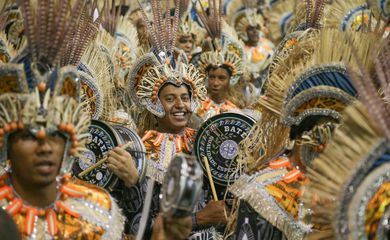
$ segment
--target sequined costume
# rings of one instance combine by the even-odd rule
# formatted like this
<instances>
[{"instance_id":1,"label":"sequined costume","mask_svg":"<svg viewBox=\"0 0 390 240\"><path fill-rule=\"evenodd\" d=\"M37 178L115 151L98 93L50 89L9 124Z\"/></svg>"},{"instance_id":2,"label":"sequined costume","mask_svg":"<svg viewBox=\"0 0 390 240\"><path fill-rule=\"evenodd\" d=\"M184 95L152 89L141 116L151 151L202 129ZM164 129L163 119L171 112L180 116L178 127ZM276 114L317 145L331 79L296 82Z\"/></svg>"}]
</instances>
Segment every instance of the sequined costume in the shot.
<instances>
[{"instance_id":1,"label":"sequined costume","mask_svg":"<svg viewBox=\"0 0 390 240\"><path fill-rule=\"evenodd\" d=\"M23 235L23 239L99 239L121 239L122 235L124 219L117 205L107 192L93 185L74 179L68 177L63 179L63 183L60 188L56 201L46 208L39 208L29 205L20 198L14 190L7 174L0 177L0 207L4 208L12 217Z\"/></svg>"},{"instance_id":2,"label":"sequined costume","mask_svg":"<svg viewBox=\"0 0 390 240\"><path fill-rule=\"evenodd\" d=\"M310 231L310 226L304 223L301 218L303 214L300 200L302 193L301 188L307 180L302 172L295 168L287 157L281 157L269 163L268 167L250 176L245 175L238 179L230 190L237 195L249 202L251 207L278 228L281 229L284 234L289 233L287 238L296 239L301 239L306 233ZM271 220L268 216L273 216L277 221ZM262 224L266 226L267 222Z\"/></svg>"}]
</instances>

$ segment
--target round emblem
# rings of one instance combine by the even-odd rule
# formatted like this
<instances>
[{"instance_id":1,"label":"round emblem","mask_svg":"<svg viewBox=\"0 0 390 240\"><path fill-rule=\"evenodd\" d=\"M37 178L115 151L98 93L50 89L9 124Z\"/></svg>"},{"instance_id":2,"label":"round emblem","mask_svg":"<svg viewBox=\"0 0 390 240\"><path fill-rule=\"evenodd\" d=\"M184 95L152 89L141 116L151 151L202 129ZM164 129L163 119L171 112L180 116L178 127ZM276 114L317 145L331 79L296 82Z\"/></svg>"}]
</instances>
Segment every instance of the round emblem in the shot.
<instances>
[{"instance_id":1,"label":"round emblem","mask_svg":"<svg viewBox=\"0 0 390 240\"><path fill-rule=\"evenodd\" d=\"M235 160L239 150L239 144L248 134L255 122L253 119L245 115L234 113L224 113L215 116L207 120L201 127L196 137L195 146L195 153L198 161L202 167L207 177L206 170L203 160L205 156L207 157L213 179L215 183L224 186L230 183L233 183L237 177L237 165Z\"/></svg>"},{"instance_id":2,"label":"round emblem","mask_svg":"<svg viewBox=\"0 0 390 240\"><path fill-rule=\"evenodd\" d=\"M232 159L237 155L238 151L238 145L235 141L231 140L225 140L221 145L219 151L221 155L223 158L231 160Z\"/></svg>"},{"instance_id":3,"label":"round emblem","mask_svg":"<svg viewBox=\"0 0 390 240\"><path fill-rule=\"evenodd\" d=\"M92 151L88 150L89 151L85 151L82 156L78 159L78 164L81 170L85 170L89 167L96 163L96 159L95 155Z\"/></svg>"},{"instance_id":4,"label":"round emblem","mask_svg":"<svg viewBox=\"0 0 390 240\"><path fill-rule=\"evenodd\" d=\"M81 158L77 160L73 167L73 173L77 176L81 172L101 159L113 148L118 145L118 141L116 136L110 127L106 124L102 122L98 121L92 120L91 125L89 128L90 137L90 141L86 145L87 150ZM101 165L82 178L82 179L91 183L111 190L118 180L116 176L107 168L106 163Z\"/></svg>"}]
</instances>

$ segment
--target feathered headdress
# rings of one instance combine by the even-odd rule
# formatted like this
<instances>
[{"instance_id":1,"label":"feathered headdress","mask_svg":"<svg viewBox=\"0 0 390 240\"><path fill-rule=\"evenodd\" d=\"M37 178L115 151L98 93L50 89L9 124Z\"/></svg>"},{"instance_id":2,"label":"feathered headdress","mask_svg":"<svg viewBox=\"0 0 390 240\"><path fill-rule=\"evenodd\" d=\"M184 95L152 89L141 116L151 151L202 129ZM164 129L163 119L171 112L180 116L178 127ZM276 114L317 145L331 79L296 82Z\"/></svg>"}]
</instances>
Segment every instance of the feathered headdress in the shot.
<instances>
[{"instance_id":1,"label":"feathered headdress","mask_svg":"<svg viewBox=\"0 0 390 240\"><path fill-rule=\"evenodd\" d=\"M309 28L321 29L322 25L324 9L326 4L326 0L305 0L297 3L294 13L294 18L291 22L290 27L290 32L297 31L303 31Z\"/></svg>"},{"instance_id":2,"label":"feathered headdress","mask_svg":"<svg viewBox=\"0 0 390 240\"><path fill-rule=\"evenodd\" d=\"M390 113L387 102L389 98L388 84L390 79L389 65L390 49L388 44L382 49L379 43L372 55L368 54L365 58L375 59L375 74L369 75L370 70L363 66L362 62L364 58L358 55L354 55L357 65L347 69L365 105L359 104L346 110L343 128L339 129L327 150L314 161L312 167L309 171L310 184L306 188L304 196L305 201L314 214L310 216L312 223L322 225L323 231L313 232L313 237L321 237L321 239L385 239L389 214L389 202L390 172L389 157L390 124L389 119ZM374 53L380 49L379 56Z\"/></svg>"},{"instance_id":3,"label":"feathered headdress","mask_svg":"<svg viewBox=\"0 0 390 240\"><path fill-rule=\"evenodd\" d=\"M83 11L86 6L85 1L70 1L61 0L39 1L20 1L18 3L21 9L24 21L24 30L28 43L26 49L9 63L0 65L0 80L1 84L0 107L0 130L2 142L2 156L0 161L4 162L7 158L7 151L8 135L17 130L27 129L38 138L42 138L54 131L60 131L67 139L60 175L69 173L74 160L71 156L78 155L88 137L89 116L85 113L79 98L79 85L77 72L75 68L70 66L59 68L61 57L70 52L66 52L66 46L81 25Z\"/></svg>"},{"instance_id":4,"label":"feathered headdress","mask_svg":"<svg viewBox=\"0 0 390 240\"><path fill-rule=\"evenodd\" d=\"M289 0L279 0L274 3L272 7L268 12L266 16L269 21L267 25L270 31L270 35L274 41L274 42L278 43L288 32L290 22L291 22L294 17L294 12L295 1Z\"/></svg>"},{"instance_id":5,"label":"feathered headdress","mask_svg":"<svg viewBox=\"0 0 390 240\"><path fill-rule=\"evenodd\" d=\"M143 18L148 30L150 34L150 39L152 46L151 52L146 54L138 59L131 70L128 77L128 87L133 101L139 106L144 107L153 114L159 117L163 117L165 113L164 109L158 97L158 93L163 86L168 83L178 86L185 84L190 88L191 96L192 110L194 111L198 105L198 101L205 98L206 94L206 90L203 84L203 76L198 72L194 66L186 64L175 57L175 47L176 37L179 21L180 0L176 0L173 16L170 14L170 4L167 0L165 11L165 15L159 0L151 0L153 23L148 19L144 10L142 9Z\"/></svg>"},{"instance_id":6,"label":"feathered headdress","mask_svg":"<svg viewBox=\"0 0 390 240\"><path fill-rule=\"evenodd\" d=\"M265 22L263 18L257 11L257 5L255 0L233 0L228 2L226 8L226 16L228 17L228 21L231 26L233 26L239 36L242 40L247 41L248 39L247 33L247 29L249 26L256 27L264 27Z\"/></svg>"},{"instance_id":7,"label":"feathered headdress","mask_svg":"<svg viewBox=\"0 0 390 240\"><path fill-rule=\"evenodd\" d=\"M230 84L235 86L243 72L243 65L242 60L244 56L244 52L242 44L238 39L234 30L222 20L222 15L223 7L221 1L211 0L209 2L209 6L208 10L198 1L201 10L198 11L198 15L212 41L205 41L204 45L210 50L202 52L200 56L195 63L205 75L211 66L216 67L224 66L231 70L232 75L230 78Z\"/></svg>"},{"instance_id":8,"label":"feathered headdress","mask_svg":"<svg viewBox=\"0 0 390 240\"><path fill-rule=\"evenodd\" d=\"M342 31L358 31L366 29L373 29L377 22L377 21L372 13L372 11L369 7L366 0L335 0L332 5L325 9L325 14L327 17L325 23L326 27L330 27L339 29Z\"/></svg>"},{"instance_id":9,"label":"feathered headdress","mask_svg":"<svg viewBox=\"0 0 390 240\"><path fill-rule=\"evenodd\" d=\"M311 116L324 117L337 121L341 120L341 113L348 105L352 103L357 95L356 89L352 84L346 70L347 64L353 64L352 57L352 49L348 43L352 42L356 47L358 56L364 56L378 41L365 34L357 33L352 36L339 32L335 29L323 29L316 38L309 38L300 42L291 54L302 58L298 60L292 56L279 64L288 64L284 71L278 71L271 75L266 83L264 96L256 104L257 108L273 123L259 122L256 135L261 135L261 141L255 143L248 139L248 145L243 141L243 148L252 149L255 156L252 167L260 168L276 154L280 153L288 145L289 129L299 125L305 119ZM265 125L272 125L278 132L263 130ZM363 66L369 66L373 63L369 58L364 58ZM276 138L279 142L274 146L270 145ZM303 54L299 52L308 50L309 54ZM303 44L304 48L300 49L299 44Z\"/></svg>"},{"instance_id":10,"label":"feathered headdress","mask_svg":"<svg viewBox=\"0 0 390 240\"><path fill-rule=\"evenodd\" d=\"M388 19L390 18L390 1L388 0L368 0L368 2L370 5L369 7L373 10L376 17L378 19L381 17Z\"/></svg>"}]
</instances>

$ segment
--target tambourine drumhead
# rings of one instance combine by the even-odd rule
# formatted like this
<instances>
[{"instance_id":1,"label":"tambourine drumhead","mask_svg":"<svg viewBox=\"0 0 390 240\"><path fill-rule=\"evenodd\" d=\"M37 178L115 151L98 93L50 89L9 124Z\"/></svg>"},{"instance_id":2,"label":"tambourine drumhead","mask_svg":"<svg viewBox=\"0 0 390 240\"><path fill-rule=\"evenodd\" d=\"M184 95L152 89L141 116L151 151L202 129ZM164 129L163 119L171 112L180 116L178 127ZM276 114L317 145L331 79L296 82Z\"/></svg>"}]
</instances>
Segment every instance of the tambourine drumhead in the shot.
<instances>
[{"instance_id":1,"label":"tambourine drumhead","mask_svg":"<svg viewBox=\"0 0 390 240\"><path fill-rule=\"evenodd\" d=\"M134 142L133 146L129 147L127 150L132 149L129 151L132 156L139 173L140 179L144 176L146 161L145 150L141 140L136 133L125 127L117 125L111 126L101 121L94 120L93 119L89 128L89 133L91 134L91 138L86 147L89 151L86 151L75 163L72 170L74 175L76 176L84 170L93 165L105 156L110 150L119 145L124 144L130 141ZM106 163L98 167L82 178L84 180L96 185L103 187L111 191L116 185L119 179L107 168Z\"/></svg>"},{"instance_id":2,"label":"tambourine drumhead","mask_svg":"<svg viewBox=\"0 0 390 240\"><path fill-rule=\"evenodd\" d=\"M213 179L215 183L224 186L233 183L237 177L237 165L235 160L239 150L239 143L247 136L256 121L245 115L234 113L224 113L215 116L209 119L202 125L197 134L195 144L195 153L198 161L202 167L206 176L206 169L203 160L205 156L207 157Z\"/></svg>"},{"instance_id":3,"label":"tambourine drumhead","mask_svg":"<svg viewBox=\"0 0 390 240\"><path fill-rule=\"evenodd\" d=\"M195 159L189 155L181 154L177 154L172 160L170 164L162 186L162 194L161 209L164 214L171 217L182 217L189 216L192 212L194 206L198 199L202 189L202 185L203 181L201 168Z\"/></svg>"}]
</instances>

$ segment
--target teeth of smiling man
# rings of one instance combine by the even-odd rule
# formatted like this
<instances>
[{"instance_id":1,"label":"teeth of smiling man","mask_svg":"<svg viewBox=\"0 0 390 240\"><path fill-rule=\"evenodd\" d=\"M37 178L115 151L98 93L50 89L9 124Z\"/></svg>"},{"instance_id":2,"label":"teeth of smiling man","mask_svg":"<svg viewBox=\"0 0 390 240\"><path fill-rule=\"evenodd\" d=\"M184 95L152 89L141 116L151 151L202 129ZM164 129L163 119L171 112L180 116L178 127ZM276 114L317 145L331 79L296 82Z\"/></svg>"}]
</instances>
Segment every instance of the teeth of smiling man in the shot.
<instances>
[{"instance_id":1,"label":"teeth of smiling man","mask_svg":"<svg viewBox=\"0 0 390 240\"><path fill-rule=\"evenodd\" d=\"M184 112L176 112L178 113L173 113L174 116L184 116Z\"/></svg>"}]
</instances>

